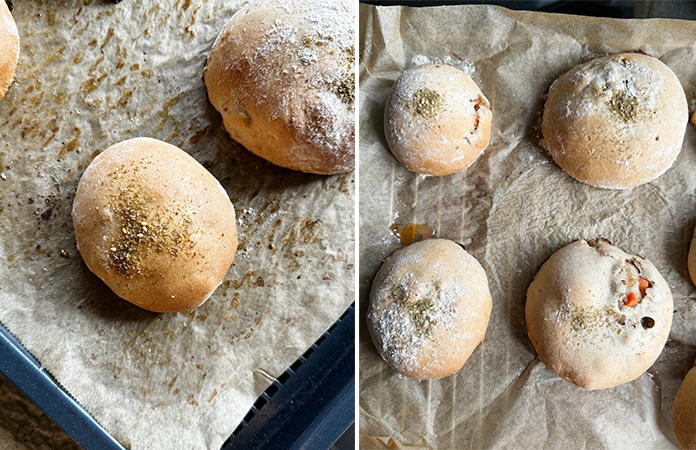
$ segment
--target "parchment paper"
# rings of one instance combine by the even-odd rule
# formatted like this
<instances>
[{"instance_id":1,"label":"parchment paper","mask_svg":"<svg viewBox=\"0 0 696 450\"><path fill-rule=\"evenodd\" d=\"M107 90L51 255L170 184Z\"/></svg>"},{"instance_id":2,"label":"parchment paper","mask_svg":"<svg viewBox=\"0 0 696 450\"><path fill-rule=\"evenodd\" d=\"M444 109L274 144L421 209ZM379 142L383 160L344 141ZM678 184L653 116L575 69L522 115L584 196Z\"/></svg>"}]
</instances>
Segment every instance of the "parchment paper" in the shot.
<instances>
[{"instance_id":1,"label":"parchment paper","mask_svg":"<svg viewBox=\"0 0 696 450\"><path fill-rule=\"evenodd\" d=\"M683 148L673 167L657 180L627 191L602 190L577 182L563 172L539 144L543 97L552 81L575 65L601 55L638 49L657 57L673 69L681 81L692 104L696 85L696 23L675 20L616 20L512 11L492 6L409 8L360 6L360 344L360 448L518 449L545 448L676 449L671 420L673 396L696 356L696 290L687 277L686 257L695 222L696 144L693 127L689 126ZM672 288L676 308L670 339L657 363L636 381L609 390L585 391L558 378L540 362L526 333L524 310L526 289L542 263L555 251L575 239L603 236L627 252L644 255L658 267ZM401 246L388 227L395 223L432 224L436 236L460 241L486 268L493 299L493 309L486 337L460 372L442 380L421 382L400 377L381 360L364 326L370 282L386 256ZM385 142L382 124L385 100L393 83L403 69L426 60L473 66L473 77L492 104L494 115L491 141L483 156L465 171L446 177L424 177L409 172L392 157Z\"/></svg>"},{"instance_id":2,"label":"parchment paper","mask_svg":"<svg viewBox=\"0 0 696 450\"><path fill-rule=\"evenodd\" d=\"M354 299L354 199L352 174L328 177L307 175L275 167L235 144L224 131L220 116L208 102L202 76L205 59L216 36L230 16L241 7L241 1L183 1L127 0L115 5L103 0L52 2L30 1L16 2L14 14L21 37L21 54L17 80L0 104L0 319L57 379L117 440L134 449L218 449L246 414L258 395L339 317ZM75 247L70 211L78 179L95 155L118 141L138 136L155 137L179 146L205 165L221 182L233 201L238 216L239 248L235 262L221 286L207 303L190 313L156 314L143 311L120 299L88 271Z\"/></svg>"}]
</instances>

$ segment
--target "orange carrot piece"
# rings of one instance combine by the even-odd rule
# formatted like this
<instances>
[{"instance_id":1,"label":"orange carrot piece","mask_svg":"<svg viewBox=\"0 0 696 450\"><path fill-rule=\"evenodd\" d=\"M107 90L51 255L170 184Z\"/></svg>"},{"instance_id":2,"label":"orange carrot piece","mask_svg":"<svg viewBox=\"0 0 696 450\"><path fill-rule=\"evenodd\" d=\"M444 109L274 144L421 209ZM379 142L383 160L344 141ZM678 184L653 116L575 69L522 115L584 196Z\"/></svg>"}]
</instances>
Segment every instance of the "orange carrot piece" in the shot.
<instances>
[{"instance_id":1,"label":"orange carrot piece","mask_svg":"<svg viewBox=\"0 0 696 450\"><path fill-rule=\"evenodd\" d=\"M644 296L646 295L646 291L649 285L649 281L643 278L640 278L639 281L639 290L642 296Z\"/></svg>"},{"instance_id":2,"label":"orange carrot piece","mask_svg":"<svg viewBox=\"0 0 696 450\"><path fill-rule=\"evenodd\" d=\"M628 293L628 294L624 304L629 307L634 307L637 303L637 296L632 292Z\"/></svg>"}]
</instances>

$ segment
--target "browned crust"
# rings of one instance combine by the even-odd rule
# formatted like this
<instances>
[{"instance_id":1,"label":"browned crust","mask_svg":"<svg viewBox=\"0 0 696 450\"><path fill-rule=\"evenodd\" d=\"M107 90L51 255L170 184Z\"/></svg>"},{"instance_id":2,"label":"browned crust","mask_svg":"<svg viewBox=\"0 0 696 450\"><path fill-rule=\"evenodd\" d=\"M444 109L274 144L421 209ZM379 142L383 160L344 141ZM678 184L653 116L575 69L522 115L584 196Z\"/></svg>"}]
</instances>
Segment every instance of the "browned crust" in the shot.
<instances>
[{"instance_id":1,"label":"browned crust","mask_svg":"<svg viewBox=\"0 0 696 450\"><path fill-rule=\"evenodd\" d=\"M237 242L234 209L227 195L209 172L186 153L175 147L157 140L138 138L116 144L94 159L81 178L73 206L73 220L78 248L88 268L100 278L119 296L142 308L156 312L174 312L192 309L205 301L222 281L234 258Z\"/></svg>"},{"instance_id":2,"label":"browned crust","mask_svg":"<svg viewBox=\"0 0 696 450\"><path fill-rule=\"evenodd\" d=\"M677 393L674 401L673 420L673 425L675 436L679 444L681 449L696 449L696 368L691 369L683 381Z\"/></svg>"},{"instance_id":3,"label":"browned crust","mask_svg":"<svg viewBox=\"0 0 696 450\"><path fill-rule=\"evenodd\" d=\"M340 67L334 67L336 57L343 49L331 48L327 58L318 58L316 62L303 65L295 60L296 48L287 47L284 42L273 47L278 50L268 53L260 52L258 48L268 44L267 35L276 22L299 21L303 16L289 18L273 8L257 7L240 12L228 22L211 51L203 74L210 102L221 114L226 128L232 138L257 155L276 165L304 172L323 174L345 173L353 170L355 149L353 107L348 105L340 116L342 120L351 120L351 126L342 128L339 122L323 101L321 96L334 91L330 86L310 86L317 80L339 71ZM325 137L339 129L343 130L333 143L328 144ZM334 46L339 39L332 37L324 46ZM284 101L287 105L281 113L277 108ZM273 79L272 88L268 89L269 79ZM345 94L340 88L337 95ZM327 8L320 3L316 7Z\"/></svg>"},{"instance_id":4,"label":"browned crust","mask_svg":"<svg viewBox=\"0 0 696 450\"><path fill-rule=\"evenodd\" d=\"M0 2L0 99L2 99L8 90L14 80L19 56L20 46L20 41L16 25L10 12L11 2Z\"/></svg>"}]
</instances>

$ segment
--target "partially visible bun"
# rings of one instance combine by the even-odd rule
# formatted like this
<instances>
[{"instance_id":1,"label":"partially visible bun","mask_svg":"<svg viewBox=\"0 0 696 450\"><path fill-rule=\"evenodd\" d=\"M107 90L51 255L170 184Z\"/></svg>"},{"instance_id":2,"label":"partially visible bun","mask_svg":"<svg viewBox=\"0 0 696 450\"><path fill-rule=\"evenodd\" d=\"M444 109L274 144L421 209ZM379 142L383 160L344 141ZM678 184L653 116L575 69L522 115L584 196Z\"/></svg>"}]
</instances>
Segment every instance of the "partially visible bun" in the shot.
<instances>
[{"instance_id":1,"label":"partially visible bun","mask_svg":"<svg viewBox=\"0 0 696 450\"><path fill-rule=\"evenodd\" d=\"M677 393L674 401L673 418L673 427L675 436L682 450L692 450L696 449L696 367L690 370L681 385Z\"/></svg>"},{"instance_id":2,"label":"partially visible bun","mask_svg":"<svg viewBox=\"0 0 696 450\"><path fill-rule=\"evenodd\" d=\"M0 0L0 99L2 99L8 90L14 79L18 61L20 48L20 41L16 25L8 6L5 0Z\"/></svg>"},{"instance_id":3,"label":"partially visible bun","mask_svg":"<svg viewBox=\"0 0 696 450\"><path fill-rule=\"evenodd\" d=\"M459 371L484 337L492 308L492 301L485 272L480 263L457 243L444 239L427 239L412 244L395 252L384 263L373 281L367 318L367 324L374 343L385 362L402 375L417 379L439 379Z\"/></svg>"},{"instance_id":4,"label":"partially visible bun","mask_svg":"<svg viewBox=\"0 0 696 450\"><path fill-rule=\"evenodd\" d=\"M385 134L389 147L396 158L411 171L431 175L447 175L464 169L475 161L488 144L492 120L490 103L473 80L459 69L443 64L425 64L407 70L396 80L386 104L384 122Z\"/></svg>"},{"instance_id":5,"label":"partially visible bun","mask_svg":"<svg viewBox=\"0 0 696 450\"><path fill-rule=\"evenodd\" d=\"M210 102L222 115L225 126L231 137L259 156L277 165L299 171L321 174L349 173L354 167L355 142L354 97L355 84L354 61L354 10L350 0L255 0L235 14L221 32L211 50L204 73L204 78Z\"/></svg>"},{"instance_id":6,"label":"partially visible bun","mask_svg":"<svg viewBox=\"0 0 696 450\"><path fill-rule=\"evenodd\" d=\"M690 277L693 283L696 284L696 229L695 227L691 242L688 254L687 266Z\"/></svg>"},{"instance_id":7,"label":"partially visible bun","mask_svg":"<svg viewBox=\"0 0 696 450\"><path fill-rule=\"evenodd\" d=\"M117 295L142 308L156 312L176 312L195 308L208 299L222 281L234 258L237 241L234 209L226 192L214 177L191 156L174 146L154 139L136 138L113 145L94 159L85 171L78 185L72 214L78 248L88 268L108 285Z\"/></svg>"},{"instance_id":8,"label":"partially visible bun","mask_svg":"<svg viewBox=\"0 0 696 450\"><path fill-rule=\"evenodd\" d=\"M688 120L688 111L685 93L676 75L657 58L635 53L625 53L598 58L577 66L561 76L551 85L543 114L542 129L545 144L554 160L566 173L580 181L597 187L613 189L626 189L646 183L658 177L670 167L680 152Z\"/></svg>"}]
</instances>

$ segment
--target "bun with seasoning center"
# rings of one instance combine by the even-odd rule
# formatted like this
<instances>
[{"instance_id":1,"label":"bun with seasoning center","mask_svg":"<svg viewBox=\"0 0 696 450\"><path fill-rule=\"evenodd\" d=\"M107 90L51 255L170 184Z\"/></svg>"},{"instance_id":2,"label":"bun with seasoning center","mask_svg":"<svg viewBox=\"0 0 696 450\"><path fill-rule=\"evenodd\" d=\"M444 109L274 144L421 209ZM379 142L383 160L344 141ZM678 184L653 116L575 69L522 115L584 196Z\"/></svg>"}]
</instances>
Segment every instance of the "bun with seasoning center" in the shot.
<instances>
[{"instance_id":1,"label":"bun with seasoning center","mask_svg":"<svg viewBox=\"0 0 696 450\"><path fill-rule=\"evenodd\" d=\"M461 70L444 64L425 64L407 70L396 80L386 103L384 121L385 134L389 147L396 158L411 171L423 174L441 176L460 171L473 164L489 143L493 115L490 103L473 80Z\"/></svg>"},{"instance_id":2,"label":"bun with seasoning center","mask_svg":"<svg viewBox=\"0 0 696 450\"><path fill-rule=\"evenodd\" d=\"M151 138L137 138L115 144L95 158L86 169L79 182L72 213L78 249L89 269L100 278L120 297L142 308L156 312L175 312L192 309L206 301L221 282L233 261L237 245L237 236L234 209L226 192L217 180L196 160L175 146Z\"/></svg>"},{"instance_id":3,"label":"bun with seasoning center","mask_svg":"<svg viewBox=\"0 0 696 450\"><path fill-rule=\"evenodd\" d=\"M447 239L425 239L398 250L386 259L373 281L367 318L368 329L373 341L384 361L401 375L417 379L438 379L451 375L460 370L484 337L492 308L492 301L485 272L477 260L458 244Z\"/></svg>"},{"instance_id":4,"label":"bun with seasoning center","mask_svg":"<svg viewBox=\"0 0 696 450\"><path fill-rule=\"evenodd\" d=\"M670 168L681 150L688 119L687 99L679 80L669 67L656 58L637 53L623 53L598 58L579 65L559 77L550 87L543 114L542 127L544 143L554 160L567 174L580 181L597 187L611 189L627 189L646 183L657 178Z\"/></svg>"}]
</instances>

